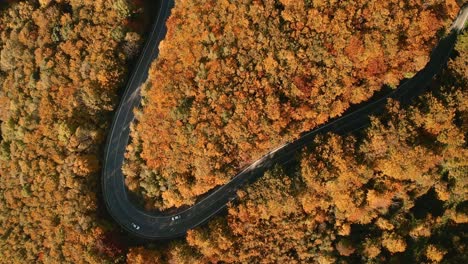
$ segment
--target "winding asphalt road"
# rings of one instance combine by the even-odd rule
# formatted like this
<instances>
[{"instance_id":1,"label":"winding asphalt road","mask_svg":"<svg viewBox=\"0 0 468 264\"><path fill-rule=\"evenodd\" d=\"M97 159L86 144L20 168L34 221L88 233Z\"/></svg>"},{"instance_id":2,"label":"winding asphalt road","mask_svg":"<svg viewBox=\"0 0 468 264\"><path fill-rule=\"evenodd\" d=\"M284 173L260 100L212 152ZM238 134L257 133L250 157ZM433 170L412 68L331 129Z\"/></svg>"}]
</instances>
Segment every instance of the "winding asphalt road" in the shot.
<instances>
[{"instance_id":1,"label":"winding asphalt road","mask_svg":"<svg viewBox=\"0 0 468 264\"><path fill-rule=\"evenodd\" d=\"M426 67L399 87L381 98L361 107L357 110L345 115L301 136L298 140L286 144L267 154L246 168L225 185L217 188L189 208L181 209L176 214L166 215L145 211L133 203L126 188L124 177L121 169L124 159L125 150L129 140L129 127L134 118L133 109L139 106L141 99L139 87L145 82L151 62L159 55L158 45L166 33L165 23L174 4L174 0L158 1L159 5L154 25L129 81L119 106L116 111L106 144L102 176L102 184L103 194L107 208L111 216L126 230L132 234L142 238L153 240L174 238L182 236L189 230L205 222L226 207L228 203L237 198L236 191L241 187L258 179L266 171L276 164L286 164L294 158L296 152L312 141L315 135L319 133L332 132L339 134L345 134L359 129L369 124L369 115L374 115L384 111L387 98L399 99L403 105L410 103L411 99L420 94L447 62L455 43L458 34L463 28L468 16L468 8L464 8L453 25L451 33L439 42L438 46L433 50L430 60Z\"/></svg>"}]
</instances>

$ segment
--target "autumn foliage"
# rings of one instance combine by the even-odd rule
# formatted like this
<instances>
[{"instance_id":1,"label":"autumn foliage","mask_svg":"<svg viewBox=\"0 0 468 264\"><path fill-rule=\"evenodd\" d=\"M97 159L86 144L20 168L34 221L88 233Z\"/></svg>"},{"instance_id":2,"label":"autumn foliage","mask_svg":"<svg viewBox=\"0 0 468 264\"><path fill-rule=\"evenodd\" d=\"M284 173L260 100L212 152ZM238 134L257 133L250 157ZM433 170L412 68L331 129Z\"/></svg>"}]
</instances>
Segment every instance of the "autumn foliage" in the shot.
<instances>
[{"instance_id":1,"label":"autumn foliage","mask_svg":"<svg viewBox=\"0 0 468 264\"><path fill-rule=\"evenodd\" d=\"M106 231L97 220L97 197L102 150L108 124L117 101L117 90L124 82L127 58L138 48L139 36L134 32L129 31L126 25L132 10L130 5L124 0L109 1L41 0L37 1L21 1L4 8L0 15L0 120L1 126L0 159L0 263L102 263L108 258L119 254L114 245L108 242Z\"/></svg>"},{"instance_id":2,"label":"autumn foliage","mask_svg":"<svg viewBox=\"0 0 468 264\"><path fill-rule=\"evenodd\" d=\"M229 206L227 217L221 216L190 232L185 239L126 250L118 232L109 232L115 225L103 219L97 198L102 151L107 129L117 102L117 91L124 83L128 59L137 54L140 36L132 30L134 6L128 0L25 0L2 6L0 16L0 263L290 263L435 263L465 263L467 211L466 196L468 168L466 134L468 130L468 37L464 35L447 70L434 82L432 92L422 96L414 106L403 110L397 102L389 102L387 114L373 118L370 128L351 136L321 135L299 154L297 165L270 170L258 182L239 191L239 200ZM197 195L225 182L242 167L282 142L296 138L300 133L342 113L351 104L367 99L384 84L394 85L423 66L440 32L459 8L454 1L270 1L192 1L177 1L160 58L152 67L144 92L144 107L139 113L125 167L129 186L147 196L149 206L162 208L192 203Z\"/></svg>"},{"instance_id":3,"label":"autumn foliage","mask_svg":"<svg viewBox=\"0 0 468 264\"><path fill-rule=\"evenodd\" d=\"M468 81L466 72L468 53L468 35L464 34L457 47L458 58L450 62L447 70L434 82L432 91L421 96L413 106L403 109L394 101L388 102L387 113L373 118L371 126L358 134L341 137L331 134L318 136L311 145L300 153L298 164L284 168L278 167L265 174L259 181L239 192L239 202L231 205L227 217L219 217L203 227L190 231L187 237L187 243L176 243L162 250L168 263L439 263L464 263L466 259L466 226L468 219L466 204L466 190L468 182L468 152L466 138L468 123ZM153 251L139 250L139 259ZM133 263L136 255L128 255L128 262Z\"/></svg>"},{"instance_id":4,"label":"autumn foliage","mask_svg":"<svg viewBox=\"0 0 468 264\"><path fill-rule=\"evenodd\" d=\"M451 1L301 1L274 0L260 1L182 1L177 1L168 23L168 33L161 47L161 54L150 70L150 78L143 90L144 100L143 109L136 114L139 122L135 125L124 168L129 188L143 194L148 206L161 209L195 203L197 196L225 183L245 166L276 147L344 112L350 105L364 101L385 85L395 86L405 77L421 69L427 63L429 52L437 41L437 34L447 26L458 10L457 2Z\"/></svg>"}]
</instances>

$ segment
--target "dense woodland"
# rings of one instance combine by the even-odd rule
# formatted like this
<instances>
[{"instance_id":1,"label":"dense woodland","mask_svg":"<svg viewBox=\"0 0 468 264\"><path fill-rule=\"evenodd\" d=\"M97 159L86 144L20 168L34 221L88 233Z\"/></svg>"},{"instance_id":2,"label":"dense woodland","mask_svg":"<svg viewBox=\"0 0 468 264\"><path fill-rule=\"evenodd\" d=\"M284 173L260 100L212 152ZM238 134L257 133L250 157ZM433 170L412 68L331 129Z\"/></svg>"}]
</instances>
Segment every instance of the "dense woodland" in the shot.
<instances>
[{"instance_id":1,"label":"dense woodland","mask_svg":"<svg viewBox=\"0 0 468 264\"><path fill-rule=\"evenodd\" d=\"M405 77L410 77L424 66L434 45L460 9L454 0L441 1L364 0L352 1L300 1L278 0L255 1L245 0L236 1L220 0L202 1L178 0L168 23L168 33L161 47L161 54L150 70L150 77L144 88L144 107L137 113L138 124L134 127L124 170L129 188L143 195L148 207L162 209L195 203L196 197L227 181L244 167L276 147L297 138L299 134L342 114L349 106L366 100L385 85L395 86Z\"/></svg>"},{"instance_id":2,"label":"dense woodland","mask_svg":"<svg viewBox=\"0 0 468 264\"><path fill-rule=\"evenodd\" d=\"M105 242L106 226L99 218L97 194L99 190L100 163L106 130L117 102L117 90L125 82L127 60L138 51L140 37L128 27L134 8L125 0L107 1L41 0L37 1L18 1L2 10L0 16L0 112L1 131L0 154L0 263L100 263L116 254Z\"/></svg>"},{"instance_id":3,"label":"dense woodland","mask_svg":"<svg viewBox=\"0 0 468 264\"><path fill-rule=\"evenodd\" d=\"M127 249L121 245L113 223L106 221L98 197L102 149L110 121L118 99L118 91L125 81L129 60L137 53L141 38L135 31L135 16L141 1L119 0L24 0L0 8L0 263L271 263L332 263L336 262L399 263L466 263L468 158L466 138L468 129L468 35L464 36L457 45L456 58L434 83L431 92L422 96L412 108L402 109L397 102L388 102L388 114L374 118L370 127L358 134L342 137L331 134L320 136L298 155L298 164L289 168L276 167L254 184L239 192L240 199L229 207L227 216L220 216L205 226L190 231L187 237L174 242ZM194 1L179 0L169 23L169 34L162 46L162 55L150 71L151 78L145 89L145 106L139 116L126 167L130 186L146 195L150 206L162 208L181 203L191 203L202 183L210 184L203 191L228 179L240 167L282 141L294 138L300 132L341 113L349 105L366 99L383 84L394 85L422 67L442 30L459 8L454 1L335 1L296 1L241 1L234 6L227 1ZM148 161L158 157L167 163L167 173ZM187 174L184 168L212 178L199 179ZM165 179L177 162L184 169ZM158 134L163 142L148 141ZM183 145L189 138L195 145ZM156 111L153 116L145 112L149 109Z\"/></svg>"},{"instance_id":4,"label":"dense woodland","mask_svg":"<svg viewBox=\"0 0 468 264\"><path fill-rule=\"evenodd\" d=\"M450 62L448 68L434 83L430 92L421 96L412 107L403 110L395 100L388 102L387 112L382 116L374 117L369 128L358 134L342 137L331 134L318 136L299 156L299 163L291 168L278 167L265 174L258 182L238 192L240 198L239 202L230 206L227 217L218 217L206 226L190 231L185 242L175 242L164 248L155 249L135 248L128 253L128 263L358 263L466 263L468 211L466 200L466 191L468 187L468 151L466 138L468 130L468 33L457 44L458 58Z\"/></svg>"}]
</instances>

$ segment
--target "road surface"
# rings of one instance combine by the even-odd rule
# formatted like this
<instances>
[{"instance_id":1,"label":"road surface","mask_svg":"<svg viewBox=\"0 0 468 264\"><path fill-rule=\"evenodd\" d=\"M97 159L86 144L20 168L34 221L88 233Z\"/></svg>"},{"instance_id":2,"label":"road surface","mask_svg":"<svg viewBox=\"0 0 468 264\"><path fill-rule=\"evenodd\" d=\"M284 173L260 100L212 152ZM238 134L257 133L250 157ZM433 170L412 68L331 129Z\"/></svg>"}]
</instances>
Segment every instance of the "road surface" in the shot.
<instances>
[{"instance_id":1,"label":"road surface","mask_svg":"<svg viewBox=\"0 0 468 264\"><path fill-rule=\"evenodd\" d=\"M332 132L339 134L346 134L364 127L369 124L369 115L374 115L384 111L387 98L399 99L402 104L409 104L411 99L423 92L432 79L446 64L453 48L458 34L463 28L468 15L468 8L464 8L451 28L451 33L439 42L438 46L433 50L430 60L426 67L409 80L388 94L377 100L372 100L366 105L301 136L298 140L284 145L269 153L258 160L233 177L231 181L207 194L193 206L182 209L170 215L159 214L145 211L132 202L125 185L125 179L121 169L124 159L125 150L129 140L129 127L134 118L133 109L139 106L141 101L140 88L147 78L149 66L158 55L158 46L166 33L165 23L174 4L173 0L159 1L158 12L151 32L128 83L120 104L116 112L109 132L105 150L102 175L102 182L103 196L110 215L126 230L136 236L150 240L175 238L185 235L188 230L201 225L226 207L229 201L236 199L236 191L243 186L256 180L276 164L286 164L294 158L296 152L312 141L315 135L319 133Z\"/></svg>"}]
</instances>

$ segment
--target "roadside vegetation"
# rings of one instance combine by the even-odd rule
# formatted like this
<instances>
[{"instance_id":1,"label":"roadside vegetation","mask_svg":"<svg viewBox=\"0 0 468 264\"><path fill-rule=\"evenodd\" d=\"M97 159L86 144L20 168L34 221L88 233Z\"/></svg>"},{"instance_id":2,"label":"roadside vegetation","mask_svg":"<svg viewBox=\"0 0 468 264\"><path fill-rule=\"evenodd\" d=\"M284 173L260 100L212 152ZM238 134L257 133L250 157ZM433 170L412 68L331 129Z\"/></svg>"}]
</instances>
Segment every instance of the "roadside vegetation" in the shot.
<instances>
[{"instance_id":1,"label":"roadside vegetation","mask_svg":"<svg viewBox=\"0 0 468 264\"><path fill-rule=\"evenodd\" d=\"M134 7L124 0L108 1L93 1L41 0L37 1L16 1L3 9L0 15L0 109L1 136L0 140L0 263L101 263L118 255L117 251L106 243L106 229L99 217L97 195L99 189L100 163L106 130L117 102L117 91L124 82L127 70L126 62L138 51L140 36L129 28Z\"/></svg>"},{"instance_id":2,"label":"roadside vegetation","mask_svg":"<svg viewBox=\"0 0 468 264\"><path fill-rule=\"evenodd\" d=\"M154 250L139 248L131 249L127 259L129 263L379 263L466 263L466 226L468 222L466 195L468 180L468 150L467 146L468 116L468 34L464 34L457 44L456 59L450 61L448 67L434 82L431 91L423 95L410 108L402 109L395 101L389 101L386 114L372 118L372 125L358 134L341 137L331 134L318 136L307 149L302 151L297 165L289 168L278 167L267 173L254 184L239 192L240 202L230 205L227 217L218 217L206 226L190 231L185 242L176 242L165 248Z\"/></svg>"},{"instance_id":3,"label":"roadside vegetation","mask_svg":"<svg viewBox=\"0 0 468 264\"><path fill-rule=\"evenodd\" d=\"M286 168L278 167L268 172L258 182L239 191L239 200L229 206L227 215L217 217L204 226L190 231L185 239L140 247L126 247L116 225L106 220L105 208L98 203L101 157L108 127L118 100L118 91L125 82L129 61L137 54L142 40L138 31L143 0L23 0L0 6L0 263L352 263L466 263L468 158L466 138L468 129L468 36L464 35L457 44L456 57L435 81L430 92L420 97L412 107L403 110L396 102L389 102L387 114L373 118L372 125L358 134L341 137L333 134L321 135L299 154L297 164ZM127 175L128 186L146 198L148 208L165 208L193 203L197 196L226 181L243 167L273 148L340 114L352 104L364 101L384 85L394 86L424 66L430 51L459 9L455 1L392 0L388 1L274 1L176 0L176 6L168 23L168 36L161 46L161 55L150 70L150 78L144 89L144 107L139 111L124 169Z\"/></svg>"},{"instance_id":4,"label":"roadside vegetation","mask_svg":"<svg viewBox=\"0 0 468 264\"><path fill-rule=\"evenodd\" d=\"M193 204L198 196L226 182L244 167L273 149L334 117L340 116L349 106L366 100L385 85L395 87L404 77L415 73L426 65L430 51L460 9L455 1L363 1L291 1L287 0L247 1L178 1L168 22L168 34L161 46L161 54L150 70L150 77L143 90L144 106L137 114L138 123L134 125L124 167L128 188L142 195L148 208L164 209Z\"/></svg>"}]
</instances>

